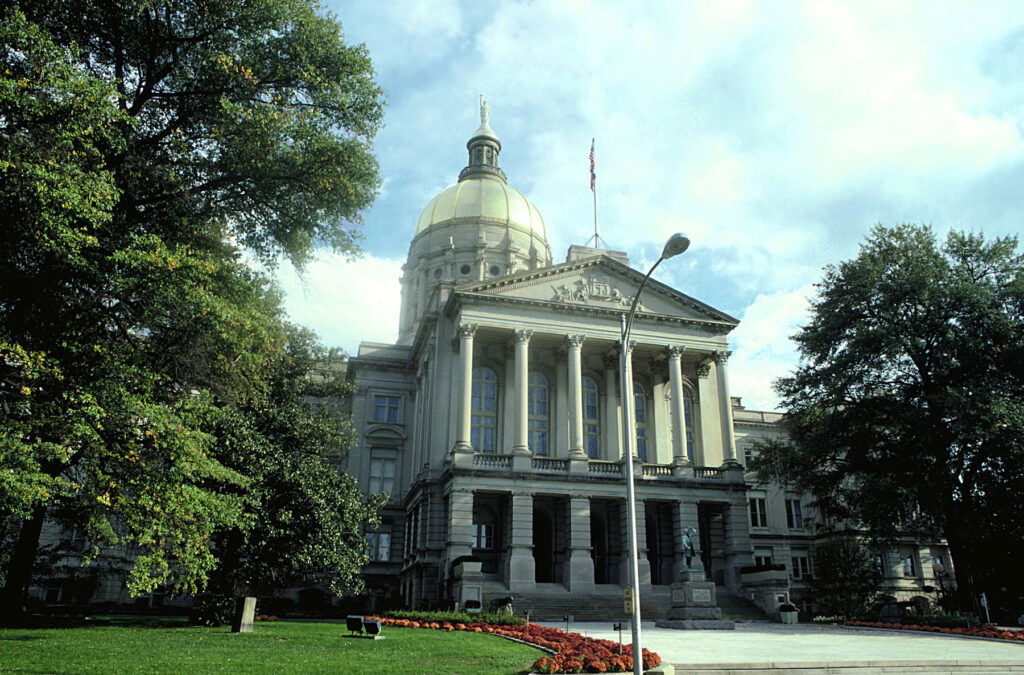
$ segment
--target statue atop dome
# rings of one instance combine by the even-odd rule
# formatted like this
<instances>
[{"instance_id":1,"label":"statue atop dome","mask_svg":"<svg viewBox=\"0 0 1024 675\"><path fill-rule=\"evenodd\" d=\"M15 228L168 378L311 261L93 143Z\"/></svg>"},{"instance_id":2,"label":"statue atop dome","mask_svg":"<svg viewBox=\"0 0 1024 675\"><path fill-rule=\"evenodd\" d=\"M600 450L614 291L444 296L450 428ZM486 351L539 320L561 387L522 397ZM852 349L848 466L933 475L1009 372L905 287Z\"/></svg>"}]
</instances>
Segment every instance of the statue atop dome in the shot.
<instances>
[{"instance_id":1,"label":"statue atop dome","mask_svg":"<svg viewBox=\"0 0 1024 675\"><path fill-rule=\"evenodd\" d=\"M480 111L481 127L489 127L490 113L490 108L482 92L479 96L480 100Z\"/></svg>"}]
</instances>

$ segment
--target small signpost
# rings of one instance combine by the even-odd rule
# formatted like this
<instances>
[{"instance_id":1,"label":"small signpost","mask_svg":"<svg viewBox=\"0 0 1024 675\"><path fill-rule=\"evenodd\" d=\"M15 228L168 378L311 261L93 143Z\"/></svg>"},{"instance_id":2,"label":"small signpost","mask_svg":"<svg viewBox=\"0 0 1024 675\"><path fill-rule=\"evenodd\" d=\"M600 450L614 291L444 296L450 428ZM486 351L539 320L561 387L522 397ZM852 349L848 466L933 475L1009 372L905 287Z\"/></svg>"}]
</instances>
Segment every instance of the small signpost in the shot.
<instances>
[{"instance_id":1,"label":"small signpost","mask_svg":"<svg viewBox=\"0 0 1024 675\"><path fill-rule=\"evenodd\" d=\"M624 610L627 615L632 615L633 609L633 591L632 587L627 586L624 590Z\"/></svg>"}]
</instances>

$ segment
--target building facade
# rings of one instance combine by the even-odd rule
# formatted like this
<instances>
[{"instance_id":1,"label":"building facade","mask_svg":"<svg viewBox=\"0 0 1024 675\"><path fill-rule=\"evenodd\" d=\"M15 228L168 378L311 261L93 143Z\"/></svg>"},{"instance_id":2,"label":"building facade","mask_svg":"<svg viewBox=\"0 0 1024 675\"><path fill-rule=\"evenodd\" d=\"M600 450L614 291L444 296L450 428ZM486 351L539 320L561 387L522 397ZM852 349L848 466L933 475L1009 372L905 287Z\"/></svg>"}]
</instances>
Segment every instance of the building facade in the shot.
<instances>
[{"instance_id":1,"label":"building facade","mask_svg":"<svg viewBox=\"0 0 1024 675\"><path fill-rule=\"evenodd\" d=\"M542 214L509 183L499 164L501 144L485 115L467 144L469 159L458 180L428 203L417 222L403 271L400 328L397 344L363 343L348 367L357 389L352 412L361 438L348 467L368 493L390 494L381 529L368 535L372 561L365 571L371 588L406 606L485 606L495 598L514 596L518 607L544 610L618 606L628 579L619 371L620 322L643 278L623 252L572 246L564 262L553 262ZM756 486L743 469L757 440L779 435L779 414L745 410L729 391L727 336L738 320L653 279L645 289L633 325L629 362L637 455L635 464L641 595L645 610L657 617L667 609L669 586L684 563L681 536L685 528L695 527L700 565L721 588L768 604L805 598L814 540L812 509L805 496L778 486ZM904 584L908 593L921 593L932 584L931 548L914 546L915 573ZM782 562L786 572L754 578L743 568Z\"/></svg>"}]
</instances>

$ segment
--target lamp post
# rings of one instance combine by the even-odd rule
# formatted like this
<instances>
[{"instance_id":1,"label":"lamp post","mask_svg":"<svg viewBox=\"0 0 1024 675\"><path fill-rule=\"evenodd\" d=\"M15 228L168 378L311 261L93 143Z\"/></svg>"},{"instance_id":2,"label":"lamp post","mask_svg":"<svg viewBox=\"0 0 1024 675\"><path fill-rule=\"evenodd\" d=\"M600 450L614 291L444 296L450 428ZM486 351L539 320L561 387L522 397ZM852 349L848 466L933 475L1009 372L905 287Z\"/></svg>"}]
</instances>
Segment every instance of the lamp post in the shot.
<instances>
[{"instance_id":1,"label":"lamp post","mask_svg":"<svg viewBox=\"0 0 1024 675\"><path fill-rule=\"evenodd\" d=\"M690 245L689 237L677 232L665 244L661 256L650 269L637 289L628 313L620 316L621 327L620 350L620 392L622 415L622 456L625 460L627 496L627 526L628 530L632 611L631 618L633 659L635 675L642 675L643 669L641 638L641 620L635 487L633 463L635 434L633 427L632 388L629 373L630 358L629 337L634 317L642 291L654 271L662 261L684 252Z\"/></svg>"}]
</instances>

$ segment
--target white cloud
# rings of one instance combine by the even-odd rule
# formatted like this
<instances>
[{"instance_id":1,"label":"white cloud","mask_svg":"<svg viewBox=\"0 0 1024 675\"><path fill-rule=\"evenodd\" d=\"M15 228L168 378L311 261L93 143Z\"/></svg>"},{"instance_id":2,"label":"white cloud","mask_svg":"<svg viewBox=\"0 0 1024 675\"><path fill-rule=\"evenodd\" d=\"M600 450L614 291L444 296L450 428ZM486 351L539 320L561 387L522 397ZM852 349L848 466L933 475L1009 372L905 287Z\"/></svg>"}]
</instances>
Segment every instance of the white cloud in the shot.
<instances>
[{"instance_id":1,"label":"white cloud","mask_svg":"<svg viewBox=\"0 0 1024 675\"><path fill-rule=\"evenodd\" d=\"M282 267L276 276L285 294L285 306L292 321L316 331L320 338L326 345L343 347L349 354L356 355L359 342L368 341L391 343L397 338L401 294L399 280L403 261L370 256L354 261L347 261L342 257L332 253L323 253L308 265L301 277L291 267Z\"/></svg>"},{"instance_id":2,"label":"white cloud","mask_svg":"<svg viewBox=\"0 0 1024 675\"><path fill-rule=\"evenodd\" d=\"M778 408L778 399L772 389L772 381L793 371L798 362L795 346L789 339L808 320L809 300L815 290L811 284L790 291L758 295L742 314L740 326L730 335L733 354L729 365L730 391L742 397L746 408L773 410Z\"/></svg>"}]
</instances>

